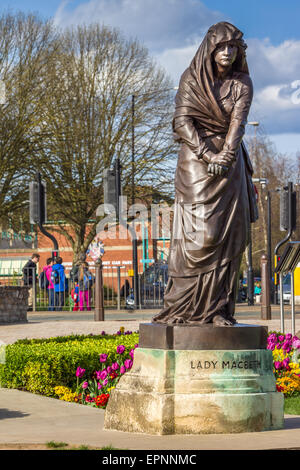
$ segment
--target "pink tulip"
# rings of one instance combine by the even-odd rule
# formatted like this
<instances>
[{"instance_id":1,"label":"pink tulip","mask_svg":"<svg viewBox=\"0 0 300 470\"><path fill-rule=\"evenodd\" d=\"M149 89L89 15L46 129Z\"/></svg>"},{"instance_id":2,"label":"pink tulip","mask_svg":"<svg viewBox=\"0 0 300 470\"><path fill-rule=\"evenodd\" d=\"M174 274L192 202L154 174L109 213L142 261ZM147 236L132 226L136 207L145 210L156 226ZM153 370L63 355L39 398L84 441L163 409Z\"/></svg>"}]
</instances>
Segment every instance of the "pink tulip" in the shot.
<instances>
[{"instance_id":1,"label":"pink tulip","mask_svg":"<svg viewBox=\"0 0 300 470\"><path fill-rule=\"evenodd\" d=\"M108 355L106 354L100 354L100 355L99 359L101 363L105 363L107 359Z\"/></svg>"},{"instance_id":2,"label":"pink tulip","mask_svg":"<svg viewBox=\"0 0 300 470\"><path fill-rule=\"evenodd\" d=\"M78 367L76 371L76 377L81 378L82 378L86 370L80 367Z\"/></svg>"},{"instance_id":3,"label":"pink tulip","mask_svg":"<svg viewBox=\"0 0 300 470\"><path fill-rule=\"evenodd\" d=\"M131 369L133 364L132 360L128 359L124 361L125 368L127 369Z\"/></svg>"},{"instance_id":4,"label":"pink tulip","mask_svg":"<svg viewBox=\"0 0 300 470\"><path fill-rule=\"evenodd\" d=\"M106 378L108 374L106 370L103 370L100 374L99 376L102 381L104 381Z\"/></svg>"}]
</instances>

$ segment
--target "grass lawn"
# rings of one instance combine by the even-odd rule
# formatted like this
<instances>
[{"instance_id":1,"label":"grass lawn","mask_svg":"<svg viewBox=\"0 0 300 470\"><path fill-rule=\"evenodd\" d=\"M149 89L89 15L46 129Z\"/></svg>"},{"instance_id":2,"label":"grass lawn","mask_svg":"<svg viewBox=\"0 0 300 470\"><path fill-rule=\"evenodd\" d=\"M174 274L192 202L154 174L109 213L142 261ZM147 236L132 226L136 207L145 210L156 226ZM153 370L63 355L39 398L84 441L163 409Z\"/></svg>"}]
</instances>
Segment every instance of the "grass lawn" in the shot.
<instances>
[{"instance_id":1,"label":"grass lawn","mask_svg":"<svg viewBox=\"0 0 300 470\"><path fill-rule=\"evenodd\" d=\"M298 397L286 397L284 401L284 411L286 414L295 415L300 415L300 396L296 396Z\"/></svg>"}]
</instances>

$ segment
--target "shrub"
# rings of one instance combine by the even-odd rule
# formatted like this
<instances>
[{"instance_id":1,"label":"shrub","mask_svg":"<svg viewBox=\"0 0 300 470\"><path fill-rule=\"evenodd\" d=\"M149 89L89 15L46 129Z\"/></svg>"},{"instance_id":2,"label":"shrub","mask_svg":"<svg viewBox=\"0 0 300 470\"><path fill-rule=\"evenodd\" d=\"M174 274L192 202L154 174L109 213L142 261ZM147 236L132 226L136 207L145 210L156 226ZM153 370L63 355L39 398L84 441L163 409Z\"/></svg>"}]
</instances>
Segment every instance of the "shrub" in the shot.
<instances>
[{"instance_id":1,"label":"shrub","mask_svg":"<svg viewBox=\"0 0 300 470\"><path fill-rule=\"evenodd\" d=\"M55 387L67 387L71 394L75 392L78 385L75 373L78 367L84 368L88 377L92 376L94 371L99 369L100 359L100 354L106 354L108 363L114 363L118 360L117 346L121 343L125 346L124 358L131 359L129 353L138 341L138 334L129 332L122 334L121 330L117 335L100 335L94 336L74 335L63 337L44 339L20 340L13 344L6 346L6 360L4 364L0 364L0 383L2 387L15 388L49 396L56 396Z\"/></svg>"}]
</instances>

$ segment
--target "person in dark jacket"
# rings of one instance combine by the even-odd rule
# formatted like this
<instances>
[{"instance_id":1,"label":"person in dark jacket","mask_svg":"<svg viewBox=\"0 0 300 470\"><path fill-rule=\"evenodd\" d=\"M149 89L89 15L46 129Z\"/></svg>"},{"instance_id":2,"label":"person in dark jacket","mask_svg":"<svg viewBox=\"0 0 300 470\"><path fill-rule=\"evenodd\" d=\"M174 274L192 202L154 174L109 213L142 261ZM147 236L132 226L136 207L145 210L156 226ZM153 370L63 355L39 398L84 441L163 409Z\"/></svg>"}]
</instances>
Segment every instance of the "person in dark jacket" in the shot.
<instances>
[{"instance_id":1,"label":"person in dark jacket","mask_svg":"<svg viewBox=\"0 0 300 470\"><path fill-rule=\"evenodd\" d=\"M28 296L28 309L32 311L33 303L33 283L36 283L36 277L37 263L39 262L40 256L40 255L36 253L35 252L24 266L22 270L23 272L23 280L24 286L28 286L29 287Z\"/></svg>"},{"instance_id":2,"label":"person in dark jacket","mask_svg":"<svg viewBox=\"0 0 300 470\"><path fill-rule=\"evenodd\" d=\"M61 311L63 306L64 306L65 294L67 283L64 266L62 265L62 261L63 261L61 257L57 257L55 260L55 264L53 264L51 274L51 280L54 286L55 300L55 304L54 311Z\"/></svg>"}]
</instances>

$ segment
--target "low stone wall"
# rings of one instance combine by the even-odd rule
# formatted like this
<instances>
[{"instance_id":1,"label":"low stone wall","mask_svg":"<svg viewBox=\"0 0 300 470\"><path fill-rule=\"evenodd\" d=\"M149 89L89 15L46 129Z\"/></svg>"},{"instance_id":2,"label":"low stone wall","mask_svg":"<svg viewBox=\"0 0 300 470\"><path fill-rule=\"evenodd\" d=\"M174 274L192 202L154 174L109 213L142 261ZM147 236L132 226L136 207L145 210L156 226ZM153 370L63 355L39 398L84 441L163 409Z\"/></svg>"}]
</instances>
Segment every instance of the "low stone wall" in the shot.
<instances>
[{"instance_id":1,"label":"low stone wall","mask_svg":"<svg viewBox=\"0 0 300 470\"><path fill-rule=\"evenodd\" d=\"M27 322L28 294L28 287L18 286L0 286L0 323L22 323Z\"/></svg>"}]
</instances>

